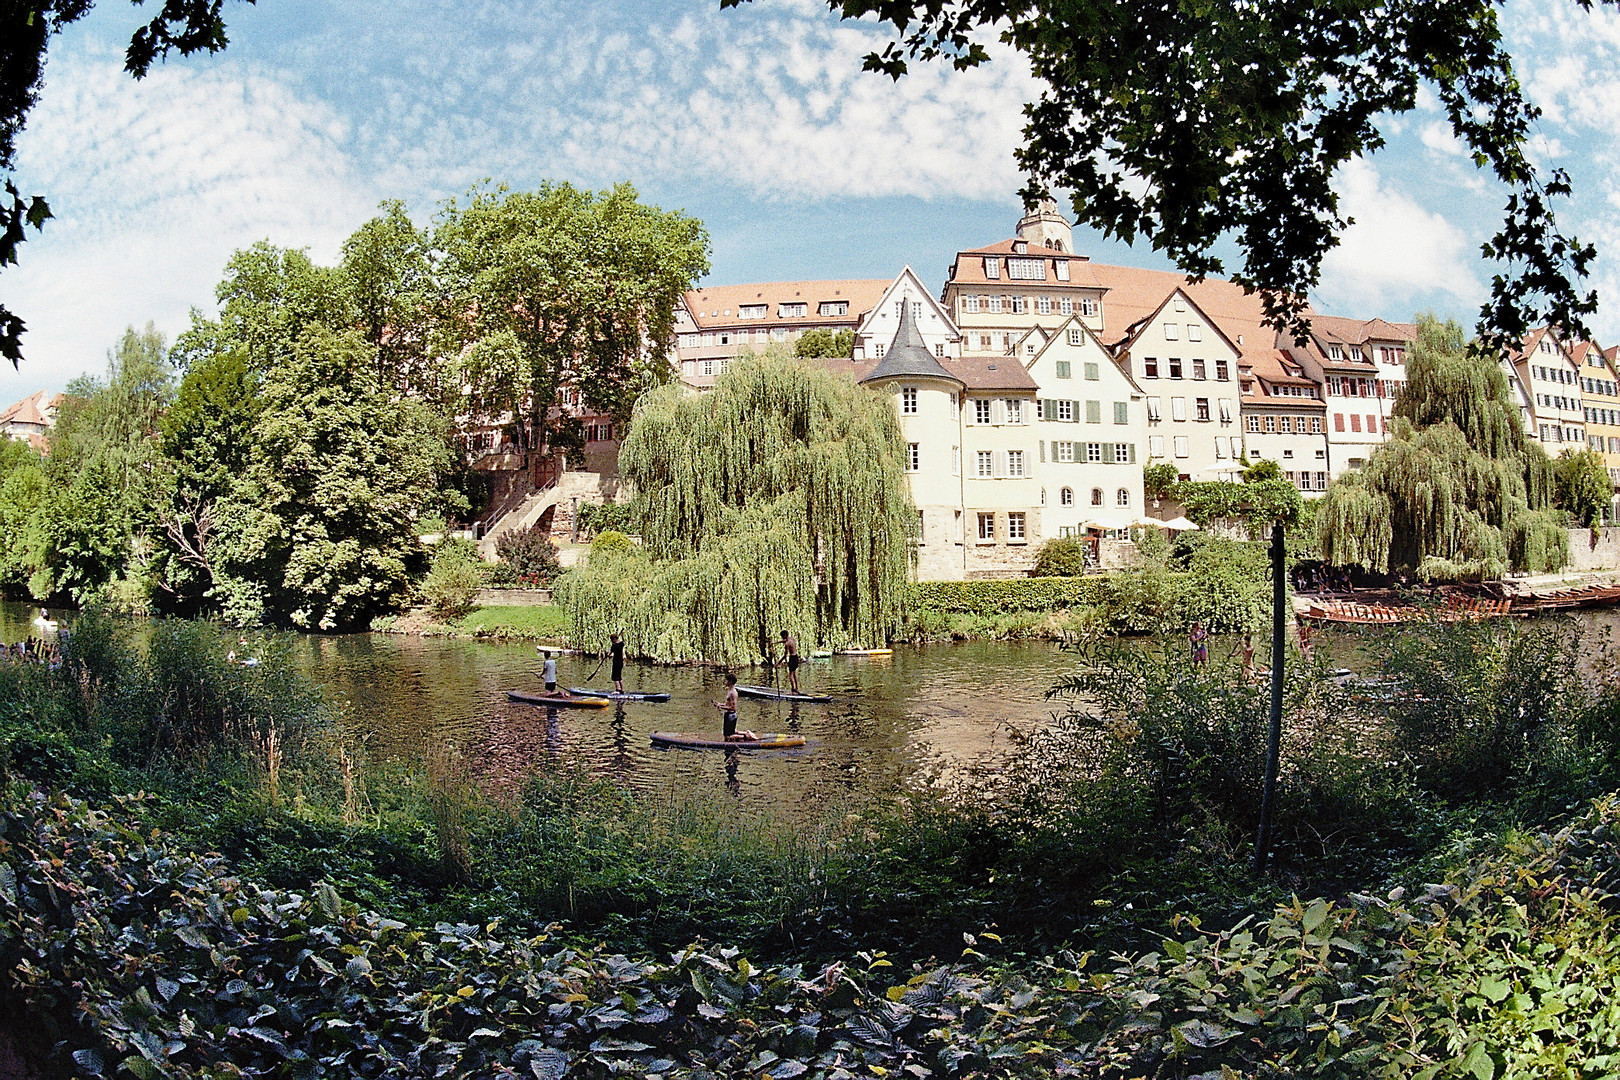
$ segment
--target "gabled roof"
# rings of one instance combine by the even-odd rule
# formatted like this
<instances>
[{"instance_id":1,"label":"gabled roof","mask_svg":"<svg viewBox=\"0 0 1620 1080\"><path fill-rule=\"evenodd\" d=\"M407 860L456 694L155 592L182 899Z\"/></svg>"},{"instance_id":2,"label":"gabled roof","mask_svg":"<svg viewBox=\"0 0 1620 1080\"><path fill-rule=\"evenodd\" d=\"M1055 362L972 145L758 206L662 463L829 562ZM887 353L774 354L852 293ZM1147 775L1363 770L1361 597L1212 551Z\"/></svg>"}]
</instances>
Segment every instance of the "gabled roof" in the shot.
<instances>
[{"instance_id":1,"label":"gabled roof","mask_svg":"<svg viewBox=\"0 0 1620 1080\"><path fill-rule=\"evenodd\" d=\"M1537 351L1542 340L1547 339L1551 340L1559 356L1567 362L1572 362L1573 351L1553 333L1551 327L1543 326L1531 330L1526 336L1516 360L1520 362L1528 362Z\"/></svg>"},{"instance_id":2,"label":"gabled roof","mask_svg":"<svg viewBox=\"0 0 1620 1080\"><path fill-rule=\"evenodd\" d=\"M1064 318L1056 327L1048 331L1037 325L1031 332L1040 331L1047 341L1026 363L1026 369L1031 369L1053 344L1066 345L1067 331L1077 329L1098 348L1104 358L1114 365L1115 369L1138 394L1145 392L1133 375L1128 364L1122 363L1091 328L1078 318L1072 315Z\"/></svg>"},{"instance_id":3,"label":"gabled roof","mask_svg":"<svg viewBox=\"0 0 1620 1080\"><path fill-rule=\"evenodd\" d=\"M891 297L899 290L903 299L911 300L913 290L918 298L916 302L928 305L945 326L949 340L960 341L962 334L951 316L949 309L931 295L923 284L920 278L908 264L884 290L871 307L864 312L855 330L858 339L870 340L877 333L876 324L882 320Z\"/></svg>"},{"instance_id":4,"label":"gabled roof","mask_svg":"<svg viewBox=\"0 0 1620 1080\"><path fill-rule=\"evenodd\" d=\"M977 249L959 251L953 261L947 285L1005 286L1027 287L1039 285L1056 288L1099 288L1090 271L1091 264L1087 258L1070 252L1017 238L1013 238ZM993 256L1039 259L1047 260L1042 280L1012 279L1004 274L997 278L989 278L984 275L983 258ZM1051 260L1066 260L1069 268L1070 281L1058 280Z\"/></svg>"},{"instance_id":5,"label":"gabled roof","mask_svg":"<svg viewBox=\"0 0 1620 1080\"><path fill-rule=\"evenodd\" d=\"M859 380L862 384L892 378L928 378L955 379L941 365L928 348L918 329L909 302L902 306L900 321L892 342L874 368Z\"/></svg>"},{"instance_id":6,"label":"gabled roof","mask_svg":"<svg viewBox=\"0 0 1620 1080\"><path fill-rule=\"evenodd\" d=\"M946 360L946 369L969 389L990 390L1024 390L1032 391L1039 389L1033 377L1020 359L1014 356L973 356Z\"/></svg>"},{"instance_id":7,"label":"gabled roof","mask_svg":"<svg viewBox=\"0 0 1620 1080\"><path fill-rule=\"evenodd\" d=\"M17 402L0 412L0 424L17 424L35 426L43 428L50 427L54 422L54 415L64 399L63 394L42 390Z\"/></svg>"},{"instance_id":8,"label":"gabled roof","mask_svg":"<svg viewBox=\"0 0 1620 1080\"><path fill-rule=\"evenodd\" d=\"M702 329L757 325L763 322L812 326L833 319L854 323L877 303L892 282L885 279L852 279L824 281L798 281L709 286L689 290L683 294L683 303L695 324ZM848 301L850 311L844 316L824 316L819 313L820 303ZM781 303L805 303L808 309L803 317L781 318L777 313ZM750 305L765 305L764 316L745 318L739 313L741 308Z\"/></svg>"}]
</instances>

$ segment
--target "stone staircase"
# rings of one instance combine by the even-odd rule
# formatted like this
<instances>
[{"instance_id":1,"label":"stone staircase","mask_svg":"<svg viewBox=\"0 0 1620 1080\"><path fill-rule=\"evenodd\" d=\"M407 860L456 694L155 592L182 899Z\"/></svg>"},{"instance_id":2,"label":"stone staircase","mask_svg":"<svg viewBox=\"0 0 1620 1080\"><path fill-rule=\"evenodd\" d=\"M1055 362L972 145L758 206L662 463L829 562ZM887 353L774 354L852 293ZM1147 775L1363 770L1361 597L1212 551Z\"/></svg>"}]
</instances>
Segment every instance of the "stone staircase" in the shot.
<instances>
[{"instance_id":1,"label":"stone staircase","mask_svg":"<svg viewBox=\"0 0 1620 1080\"><path fill-rule=\"evenodd\" d=\"M565 541L572 538L576 508L579 503L605 501L601 473L581 472L565 472L552 484L532 492L514 507L499 515L488 527L478 545L481 555L491 562L496 559L496 543L502 535L528 529L540 522L548 510L552 511L549 534L554 541Z\"/></svg>"}]
</instances>

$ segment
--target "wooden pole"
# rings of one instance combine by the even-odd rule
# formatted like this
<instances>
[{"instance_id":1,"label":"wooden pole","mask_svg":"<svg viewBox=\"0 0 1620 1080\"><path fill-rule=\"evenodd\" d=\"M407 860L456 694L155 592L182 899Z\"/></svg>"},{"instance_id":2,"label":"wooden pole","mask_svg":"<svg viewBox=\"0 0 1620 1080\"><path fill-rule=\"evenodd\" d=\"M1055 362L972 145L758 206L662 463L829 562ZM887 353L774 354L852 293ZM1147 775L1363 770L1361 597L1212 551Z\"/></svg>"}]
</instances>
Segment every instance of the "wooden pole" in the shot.
<instances>
[{"instance_id":1,"label":"wooden pole","mask_svg":"<svg viewBox=\"0 0 1620 1080\"><path fill-rule=\"evenodd\" d=\"M1272 540L1270 552L1273 578L1273 612L1269 726L1266 761L1259 823L1253 861L1254 873L1264 872L1270 849L1276 784L1279 767L1285 646L1285 617L1286 605L1285 530L1281 521L1273 524Z\"/></svg>"}]
</instances>

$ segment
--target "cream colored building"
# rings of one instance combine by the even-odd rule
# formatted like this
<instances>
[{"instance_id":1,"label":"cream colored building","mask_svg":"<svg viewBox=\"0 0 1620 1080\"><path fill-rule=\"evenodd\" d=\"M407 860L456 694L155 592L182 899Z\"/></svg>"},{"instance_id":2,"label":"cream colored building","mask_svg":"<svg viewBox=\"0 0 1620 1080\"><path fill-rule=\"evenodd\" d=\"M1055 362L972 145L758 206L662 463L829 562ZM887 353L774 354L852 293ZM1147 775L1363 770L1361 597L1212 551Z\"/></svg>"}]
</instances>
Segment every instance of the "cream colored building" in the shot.
<instances>
[{"instance_id":1,"label":"cream colored building","mask_svg":"<svg viewBox=\"0 0 1620 1080\"><path fill-rule=\"evenodd\" d=\"M1325 492L1330 479L1328 442L1320 384L1305 376L1302 368L1285 353L1275 352L1268 356L1255 356L1240 371L1245 448L1249 463L1267 459L1277 463L1285 479L1310 496Z\"/></svg>"},{"instance_id":2,"label":"cream colored building","mask_svg":"<svg viewBox=\"0 0 1620 1080\"><path fill-rule=\"evenodd\" d=\"M902 304L910 304L913 321L927 348L937 359L962 356L962 336L945 306L930 294L908 264L863 317L855 330L852 356L854 360L881 359L888 344L894 339L898 329Z\"/></svg>"},{"instance_id":3,"label":"cream colored building","mask_svg":"<svg viewBox=\"0 0 1620 1080\"><path fill-rule=\"evenodd\" d=\"M1142 467L1145 462L1145 407L1143 391L1114 359L1093 331L1076 318L1063 320L1049 335L1031 334L1025 345L1041 341L1026 367L1038 388L1037 467L1041 486L1042 518L1046 537L1083 536L1091 529L1122 531L1144 516Z\"/></svg>"},{"instance_id":4,"label":"cream colored building","mask_svg":"<svg viewBox=\"0 0 1620 1080\"><path fill-rule=\"evenodd\" d=\"M1314 315L1310 340L1302 347L1289 342L1282 346L1288 358L1321 388L1326 436L1326 451L1329 478L1362 468L1373 452L1387 439L1396 399L1405 382L1405 352L1416 335L1415 324Z\"/></svg>"},{"instance_id":5,"label":"cream colored building","mask_svg":"<svg viewBox=\"0 0 1620 1080\"><path fill-rule=\"evenodd\" d=\"M761 350L771 342L792 343L809 330L855 331L893 284L889 280L857 280L777 282L705 287L687 291L675 311L677 376L686 384L702 391L713 387L714 381L743 349Z\"/></svg>"},{"instance_id":6,"label":"cream colored building","mask_svg":"<svg viewBox=\"0 0 1620 1080\"><path fill-rule=\"evenodd\" d=\"M1532 414L1529 434L1541 442L1549 456L1556 457L1567 447L1580 449L1586 446L1584 405L1580 380L1581 370L1567 347L1546 327L1532 331L1527 337L1523 348L1514 359L1514 368L1530 397Z\"/></svg>"},{"instance_id":7,"label":"cream colored building","mask_svg":"<svg viewBox=\"0 0 1620 1080\"><path fill-rule=\"evenodd\" d=\"M1182 478L1194 480L1230 480L1243 468L1245 457L1241 418L1242 403L1238 372L1244 353L1182 288L1177 288L1146 316L1131 327L1114 352L1145 396L1148 459L1171 461Z\"/></svg>"}]
</instances>

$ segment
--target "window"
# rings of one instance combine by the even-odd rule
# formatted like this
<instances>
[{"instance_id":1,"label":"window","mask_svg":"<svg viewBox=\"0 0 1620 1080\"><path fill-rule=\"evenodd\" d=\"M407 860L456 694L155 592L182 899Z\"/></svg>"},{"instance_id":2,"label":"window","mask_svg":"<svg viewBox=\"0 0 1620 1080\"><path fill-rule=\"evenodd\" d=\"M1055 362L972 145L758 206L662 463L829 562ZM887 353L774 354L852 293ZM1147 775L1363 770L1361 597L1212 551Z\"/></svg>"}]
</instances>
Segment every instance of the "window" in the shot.
<instances>
[{"instance_id":1,"label":"window","mask_svg":"<svg viewBox=\"0 0 1620 1080\"><path fill-rule=\"evenodd\" d=\"M1329 355L1329 359L1333 361L1342 361L1344 357L1343 351L1340 345L1334 344L1330 344L1328 349Z\"/></svg>"},{"instance_id":2,"label":"window","mask_svg":"<svg viewBox=\"0 0 1620 1080\"><path fill-rule=\"evenodd\" d=\"M1197 341L1201 340L1201 333L1202 327L1198 324L1187 324L1187 340L1192 341Z\"/></svg>"},{"instance_id":3,"label":"window","mask_svg":"<svg viewBox=\"0 0 1620 1080\"><path fill-rule=\"evenodd\" d=\"M1021 512L1009 512L1007 516L1007 540L1012 541L1020 541L1025 540L1025 514Z\"/></svg>"},{"instance_id":4,"label":"window","mask_svg":"<svg viewBox=\"0 0 1620 1080\"><path fill-rule=\"evenodd\" d=\"M802 302L795 303L780 303L778 315L783 318L794 317L804 317L807 313L807 304Z\"/></svg>"},{"instance_id":5,"label":"window","mask_svg":"<svg viewBox=\"0 0 1620 1080\"><path fill-rule=\"evenodd\" d=\"M1009 309L1011 313L1018 314L1023 314L1027 312L1026 298L1021 295L1016 295L1009 298L1010 304Z\"/></svg>"},{"instance_id":6,"label":"window","mask_svg":"<svg viewBox=\"0 0 1620 1080\"><path fill-rule=\"evenodd\" d=\"M1150 357L1146 357L1143 362L1144 366L1144 377L1153 378L1158 378L1158 362L1156 358Z\"/></svg>"},{"instance_id":7,"label":"window","mask_svg":"<svg viewBox=\"0 0 1620 1080\"><path fill-rule=\"evenodd\" d=\"M961 462L960 447L953 445L951 458L952 464L952 475L957 476L961 475Z\"/></svg>"},{"instance_id":8,"label":"window","mask_svg":"<svg viewBox=\"0 0 1620 1080\"><path fill-rule=\"evenodd\" d=\"M1164 436L1160 435L1153 435L1149 437L1149 456L1153 458L1163 458L1164 454Z\"/></svg>"},{"instance_id":9,"label":"window","mask_svg":"<svg viewBox=\"0 0 1620 1080\"><path fill-rule=\"evenodd\" d=\"M1114 402L1114 423L1122 425L1129 422L1127 402Z\"/></svg>"},{"instance_id":10,"label":"window","mask_svg":"<svg viewBox=\"0 0 1620 1080\"><path fill-rule=\"evenodd\" d=\"M1285 415L1280 418L1280 431L1283 433L1293 433L1294 428L1293 417Z\"/></svg>"},{"instance_id":11,"label":"window","mask_svg":"<svg viewBox=\"0 0 1620 1080\"><path fill-rule=\"evenodd\" d=\"M1023 424L1023 418L1022 401L1018 399L1005 399L1004 404L1006 418L1005 422L1009 424Z\"/></svg>"},{"instance_id":12,"label":"window","mask_svg":"<svg viewBox=\"0 0 1620 1080\"><path fill-rule=\"evenodd\" d=\"M999 313L1003 310L1002 305L1003 297L993 295L985 298L987 302L987 310L992 313Z\"/></svg>"},{"instance_id":13,"label":"window","mask_svg":"<svg viewBox=\"0 0 1620 1080\"><path fill-rule=\"evenodd\" d=\"M1051 314L1052 306L1050 296L1038 296L1036 303L1036 309L1038 314L1045 315Z\"/></svg>"},{"instance_id":14,"label":"window","mask_svg":"<svg viewBox=\"0 0 1620 1080\"><path fill-rule=\"evenodd\" d=\"M979 513L977 517L978 521L978 537L980 541L993 541L995 537L993 513Z\"/></svg>"},{"instance_id":15,"label":"window","mask_svg":"<svg viewBox=\"0 0 1620 1080\"><path fill-rule=\"evenodd\" d=\"M1088 296L1080 298L1080 312L1083 317L1094 317L1097 313L1097 303L1095 298Z\"/></svg>"},{"instance_id":16,"label":"window","mask_svg":"<svg viewBox=\"0 0 1620 1080\"><path fill-rule=\"evenodd\" d=\"M987 334L979 334L979 347L980 351L990 351L992 348L992 337Z\"/></svg>"},{"instance_id":17,"label":"window","mask_svg":"<svg viewBox=\"0 0 1620 1080\"><path fill-rule=\"evenodd\" d=\"M1068 297L1061 297L1059 301L1059 313L1065 316L1072 315L1074 306L1072 298Z\"/></svg>"},{"instance_id":18,"label":"window","mask_svg":"<svg viewBox=\"0 0 1620 1080\"><path fill-rule=\"evenodd\" d=\"M1285 459L1293 459L1293 451L1290 449L1284 449L1281 456Z\"/></svg>"},{"instance_id":19,"label":"window","mask_svg":"<svg viewBox=\"0 0 1620 1080\"><path fill-rule=\"evenodd\" d=\"M1120 464L1126 464L1130 463L1132 456L1132 444L1122 442L1114 444L1114 462Z\"/></svg>"},{"instance_id":20,"label":"window","mask_svg":"<svg viewBox=\"0 0 1620 1080\"><path fill-rule=\"evenodd\" d=\"M1165 340L1178 340L1179 332L1179 328L1178 324L1171 322L1166 322L1162 324L1162 335Z\"/></svg>"},{"instance_id":21,"label":"window","mask_svg":"<svg viewBox=\"0 0 1620 1080\"><path fill-rule=\"evenodd\" d=\"M1075 461L1075 443L1071 441L1062 441L1053 443L1055 460L1060 463L1071 463Z\"/></svg>"},{"instance_id":22,"label":"window","mask_svg":"<svg viewBox=\"0 0 1620 1080\"><path fill-rule=\"evenodd\" d=\"M1078 329L1071 328L1067 332L1067 341L1069 345L1077 347L1082 344L1082 332Z\"/></svg>"},{"instance_id":23,"label":"window","mask_svg":"<svg viewBox=\"0 0 1620 1080\"><path fill-rule=\"evenodd\" d=\"M1222 424L1230 424L1232 420L1231 400L1223 398L1218 400L1220 420Z\"/></svg>"},{"instance_id":24,"label":"window","mask_svg":"<svg viewBox=\"0 0 1620 1080\"><path fill-rule=\"evenodd\" d=\"M1103 506L1103 490L1100 488L1093 488L1091 491L1091 506Z\"/></svg>"},{"instance_id":25,"label":"window","mask_svg":"<svg viewBox=\"0 0 1620 1080\"><path fill-rule=\"evenodd\" d=\"M1086 422L1089 424L1096 424L1101 423L1101 401L1089 400L1086 403Z\"/></svg>"},{"instance_id":26,"label":"window","mask_svg":"<svg viewBox=\"0 0 1620 1080\"><path fill-rule=\"evenodd\" d=\"M1182 361L1178 358L1170 358L1168 361L1168 376L1173 379L1180 379L1183 377L1182 372Z\"/></svg>"},{"instance_id":27,"label":"window","mask_svg":"<svg viewBox=\"0 0 1620 1080\"><path fill-rule=\"evenodd\" d=\"M1073 422L1075 419L1075 401L1061 399L1056 401L1056 419L1061 422Z\"/></svg>"},{"instance_id":28,"label":"window","mask_svg":"<svg viewBox=\"0 0 1620 1080\"><path fill-rule=\"evenodd\" d=\"M904 387L901 392L901 413L906 414L916 414L918 410L918 390L914 387Z\"/></svg>"},{"instance_id":29,"label":"window","mask_svg":"<svg viewBox=\"0 0 1620 1080\"><path fill-rule=\"evenodd\" d=\"M1241 439L1237 436L1230 437L1231 453L1234 459L1241 457Z\"/></svg>"},{"instance_id":30,"label":"window","mask_svg":"<svg viewBox=\"0 0 1620 1080\"><path fill-rule=\"evenodd\" d=\"M1208 422L1211 418L1210 407L1208 398L1195 398L1196 420Z\"/></svg>"},{"instance_id":31,"label":"window","mask_svg":"<svg viewBox=\"0 0 1620 1080\"><path fill-rule=\"evenodd\" d=\"M1020 450L1008 450L1007 455L1007 476L1012 477L1021 477L1025 475L1024 468L1024 452Z\"/></svg>"},{"instance_id":32,"label":"window","mask_svg":"<svg viewBox=\"0 0 1620 1080\"><path fill-rule=\"evenodd\" d=\"M1327 488L1327 474L1324 472L1316 472L1315 477L1315 490L1324 492Z\"/></svg>"},{"instance_id":33,"label":"window","mask_svg":"<svg viewBox=\"0 0 1620 1080\"><path fill-rule=\"evenodd\" d=\"M1058 259L1054 261L1054 270L1058 281L1069 281L1070 277L1068 260L1064 259Z\"/></svg>"},{"instance_id":34,"label":"window","mask_svg":"<svg viewBox=\"0 0 1620 1080\"><path fill-rule=\"evenodd\" d=\"M1086 459L1088 463L1102 463L1103 459L1101 443L1086 443Z\"/></svg>"},{"instance_id":35,"label":"window","mask_svg":"<svg viewBox=\"0 0 1620 1080\"><path fill-rule=\"evenodd\" d=\"M1061 506L1072 506L1074 501L1074 496L1073 489L1069 487L1064 487L1060 489L1059 500Z\"/></svg>"},{"instance_id":36,"label":"window","mask_svg":"<svg viewBox=\"0 0 1620 1080\"><path fill-rule=\"evenodd\" d=\"M1225 440L1219 437L1214 440L1215 455L1217 459L1224 459L1226 456L1226 447Z\"/></svg>"},{"instance_id":37,"label":"window","mask_svg":"<svg viewBox=\"0 0 1620 1080\"><path fill-rule=\"evenodd\" d=\"M1148 421L1156 423L1160 420L1160 415L1161 399L1156 396L1146 398L1146 408Z\"/></svg>"},{"instance_id":38,"label":"window","mask_svg":"<svg viewBox=\"0 0 1620 1080\"><path fill-rule=\"evenodd\" d=\"M744 305L739 307L738 312L739 319L761 319L766 317L768 305L762 304Z\"/></svg>"},{"instance_id":39,"label":"window","mask_svg":"<svg viewBox=\"0 0 1620 1080\"><path fill-rule=\"evenodd\" d=\"M1099 365L1095 362L1088 362L1084 364L1084 376L1086 380L1095 381L1099 380Z\"/></svg>"},{"instance_id":40,"label":"window","mask_svg":"<svg viewBox=\"0 0 1620 1080\"><path fill-rule=\"evenodd\" d=\"M1187 436L1176 436L1173 443L1174 449L1174 457L1184 459L1189 457L1189 441Z\"/></svg>"},{"instance_id":41,"label":"window","mask_svg":"<svg viewBox=\"0 0 1620 1080\"><path fill-rule=\"evenodd\" d=\"M1013 280L1040 281L1045 281L1045 259L1013 258L1008 260L1008 277Z\"/></svg>"},{"instance_id":42,"label":"window","mask_svg":"<svg viewBox=\"0 0 1620 1080\"><path fill-rule=\"evenodd\" d=\"M1187 420L1186 399L1183 397L1171 397L1171 413L1173 421L1182 422Z\"/></svg>"},{"instance_id":43,"label":"window","mask_svg":"<svg viewBox=\"0 0 1620 1080\"><path fill-rule=\"evenodd\" d=\"M848 314L848 301L831 301L819 304L819 314L823 316L844 316Z\"/></svg>"},{"instance_id":44,"label":"window","mask_svg":"<svg viewBox=\"0 0 1620 1080\"><path fill-rule=\"evenodd\" d=\"M961 298L961 308L964 313L977 313L980 309L980 297L976 295L963 295Z\"/></svg>"},{"instance_id":45,"label":"window","mask_svg":"<svg viewBox=\"0 0 1620 1080\"><path fill-rule=\"evenodd\" d=\"M1000 279L1000 260L996 258L987 257L983 259L983 266L984 276L988 279Z\"/></svg>"},{"instance_id":46,"label":"window","mask_svg":"<svg viewBox=\"0 0 1620 1080\"><path fill-rule=\"evenodd\" d=\"M940 358L944 358L946 354L946 348L944 343L940 342L935 344L935 355Z\"/></svg>"},{"instance_id":47,"label":"window","mask_svg":"<svg viewBox=\"0 0 1620 1080\"><path fill-rule=\"evenodd\" d=\"M881 343L874 343L874 356L879 359L883 358L885 346Z\"/></svg>"},{"instance_id":48,"label":"window","mask_svg":"<svg viewBox=\"0 0 1620 1080\"><path fill-rule=\"evenodd\" d=\"M714 361L711 359L706 359L702 361L701 371L704 376L711 376L714 374Z\"/></svg>"},{"instance_id":49,"label":"window","mask_svg":"<svg viewBox=\"0 0 1620 1080\"><path fill-rule=\"evenodd\" d=\"M1130 493L1127 488L1119 488L1116 493L1116 506L1121 507L1127 507L1131 505Z\"/></svg>"},{"instance_id":50,"label":"window","mask_svg":"<svg viewBox=\"0 0 1620 1080\"><path fill-rule=\"evenodd\" d=\"M908 444L907 463L907 471L911 472L915 472L919 471L920 465L920 447L919 443L913 442Z\"/></svg>"},{"instance_id":51,"label":"window","mask_svg":"<svg viewBox=\"0 0 1620 1080\"><path fill-rule=\"evenodd\" d=\"M1056 377L1062 379L1068 379L1072 377L1071 368L1071 362L1067 361L1057 361L1055 366L1056 368Z\"/></svg>"},{"instance_id":52,"label":"window","mask_svg":"<svg viewBox=\"0 0 1620 1080\"><path fill-rule=\"evenodd\" d=\"M994 476L993 460L994 456L992 451L977 451L976 456L977 469L976 475L981 478L989 478Z\"/></svg>"},{"instance_id":53,"label":"window","mask_svg":"<svg viewBox=\"0 0 1620 1080\"><path fill-rule=\"evenodd\" d=\"M1250 414L1246 418L1246 426L1248 431L1258 433L1260 430L1260 420L1259 416Z\"/></svg>"},{"instance_id":54,"label":"window","mask_svg":"<svg viewBox=\"0 0 1620 1080\"><path fill-rule=\"evenodd\" d=\"M1196 380L1202 380L1206 379L1206 367L1204 359L1194 359L1191 361L1192 371L1192 378Z\"/></svg>"},{"instance_id":55,"label":"window","mask_svg":"<svg viewBox=\"0 0 1620 1080\"><path fill-rule=\"evenodd\" d=\"M987 399L975 399L974 404L975 424L987 424L991 423L991 402Z\"/></svg>"}]
</instances>

